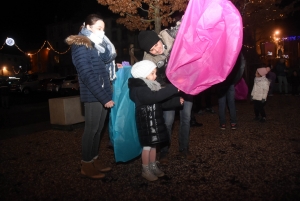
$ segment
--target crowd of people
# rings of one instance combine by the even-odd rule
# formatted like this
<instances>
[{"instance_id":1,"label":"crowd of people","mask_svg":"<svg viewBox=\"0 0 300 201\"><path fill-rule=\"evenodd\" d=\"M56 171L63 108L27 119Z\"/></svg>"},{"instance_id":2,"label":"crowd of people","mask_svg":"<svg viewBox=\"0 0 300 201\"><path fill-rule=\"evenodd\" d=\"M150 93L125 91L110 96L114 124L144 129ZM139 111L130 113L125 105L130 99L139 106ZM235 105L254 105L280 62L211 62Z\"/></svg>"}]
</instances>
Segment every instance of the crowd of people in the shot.
<instances>
[{"instance_id":1,"label":"crowd of people","mask_svg":"<svg viewBox=\"0 0 300 201\"><path fill-rule=\"evenodd\" d=\"M141 155L142 171L141 176L150 181L154 181L165 174L158 165L158 160L161 165L168 165L170 160L169 149L172 144L171 140L172 128L175 118L176 111L179 111L180 125L178 135L179 148L178 152L181 158L191 161L195 160L195 156L190 152L189 141L191 126L200 126L204 124L196 122L195 114L201 115L205 112L216 114L212 107L211 87L198 95L192 95L182 92L169 81L166 75L166 69L172 48L180 23L179 21L176 26L162 31L158 34L151 30L141 31L138 36L139 47L144 51L143 61L137 61L132 65L131 72L132 77L128 81L129 98L135 103L135 110L135 123L139 140L142 150ZM85 121L85 126L82 138L82 149L81 174L91 179L100 179L105 177L105 173L112 169L102 161L99 152L99 146L106 117L110 109L116 104L112 98L113 93L111 84L116 78L116 71L121 68L123 64L115 64L116 52L112 43L106 36L104 31L105 25L101 17L95 14L90 14L86 19L78 35L71 35L65 41L71 46L72 54L72 59L78 73L80 85L80 99L84 103ZM266 113L264 109L268 97L273 95L276 76L272 69L276 69L280 94L282 90L282 82L284 86L284 92L288 93L286 74L286 67L283 59L277 65L268 67L264 65L257 69L255 73L254 85L251 94L251 99L254 104L254 119L262 122L266 122ZM237 130L238 122L235 105L235 84L242 78L245 66L244 56L241 52L232 71L224 81L215 86L218 102L219 125L221 130L226 130L226 110L227 106L230 113L230 129ZM292 81L292 94L298 94L299 76L294 71ZM205 106L201 103L204 98Z\"/></svg>"}]
</instances>

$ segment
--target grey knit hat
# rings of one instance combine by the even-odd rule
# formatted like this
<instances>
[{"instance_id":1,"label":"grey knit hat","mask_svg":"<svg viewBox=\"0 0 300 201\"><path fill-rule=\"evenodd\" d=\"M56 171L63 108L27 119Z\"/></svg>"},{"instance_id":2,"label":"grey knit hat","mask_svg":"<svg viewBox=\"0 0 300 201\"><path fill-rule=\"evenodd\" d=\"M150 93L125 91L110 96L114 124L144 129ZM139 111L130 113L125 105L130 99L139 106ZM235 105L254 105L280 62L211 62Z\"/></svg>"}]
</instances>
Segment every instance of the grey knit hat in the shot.
<instances>
[{"instance_id":1,"label":"grey knit hat","mask_svg":"<svg viewBox=\"0 0 300 201\"><path fill-rule=\"evenodd\" d=\"M151 51L149 50L161 39L158 36L158 34L156 32L147 30L148 31L141 31L138 36L138 40L140 48L147 52Z\"/></svg>"},{"instance_id":2,"label":"grey knit hat","mask_svg":"<svg viewBox=\"0 0 300 201\"><path fill-rule=\"evenodd\" d=\"M155 63L151 61L147 60L143 60L136 63L132 66L131 73L134 78L146 78L156 67Z\"/></svg>"}]
</instances>

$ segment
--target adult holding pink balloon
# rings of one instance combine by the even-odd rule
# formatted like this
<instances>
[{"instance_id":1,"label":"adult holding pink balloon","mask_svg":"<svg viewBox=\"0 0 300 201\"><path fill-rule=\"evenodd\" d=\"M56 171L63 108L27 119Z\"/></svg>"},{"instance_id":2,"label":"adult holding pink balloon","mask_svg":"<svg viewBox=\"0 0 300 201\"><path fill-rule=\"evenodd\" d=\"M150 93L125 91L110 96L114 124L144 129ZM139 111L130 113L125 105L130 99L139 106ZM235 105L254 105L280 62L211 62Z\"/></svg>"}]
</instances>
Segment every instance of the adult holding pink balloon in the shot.
<instances>
[{"instance_id":1,"label":"adult holding pink balloon","mask_svg":"<svg viewBox=\"0 0 300 201\"><path fill-rule=\"evenodd\" d=\"M164 30L157 34L152 31L142 31L139 35L139 45L145 52L143 59L153 61L158 67L157 76L157 81L164 85L167 81L173 84L185 93L183 109L180 112L179 151L181 156L189 160L194 160L195 158L189 150L189 142L190 124L193 96L215 84L224 81L232 69L240 52L242 43L242 21L239 12L231 2L226 0L190 0L181 24L169 30ZM175 110L170 111L164 111L165 122L171 136L172 125L174 121ZM167 163L168 147L165 151L164 147L160 154L160 163Z\"/></svg>"}]
</instances>

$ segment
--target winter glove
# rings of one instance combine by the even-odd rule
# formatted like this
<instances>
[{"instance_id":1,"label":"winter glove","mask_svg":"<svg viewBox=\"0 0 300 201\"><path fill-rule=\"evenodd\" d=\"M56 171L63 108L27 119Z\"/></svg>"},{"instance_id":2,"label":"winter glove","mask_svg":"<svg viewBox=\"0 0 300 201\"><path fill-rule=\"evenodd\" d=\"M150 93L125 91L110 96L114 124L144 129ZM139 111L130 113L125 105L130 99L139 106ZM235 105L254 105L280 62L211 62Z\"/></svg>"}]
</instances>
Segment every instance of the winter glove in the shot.
<instances>
[{"instance_id":1,"label":"winter glove","mask_svg":"<svg viewBox=\"0 0 300 201\"><path fill-rule=\"evenodd\" d=\"M266 102L266 100L264 99L262 99L262 103Z\"/></svg>"}]
</instances>

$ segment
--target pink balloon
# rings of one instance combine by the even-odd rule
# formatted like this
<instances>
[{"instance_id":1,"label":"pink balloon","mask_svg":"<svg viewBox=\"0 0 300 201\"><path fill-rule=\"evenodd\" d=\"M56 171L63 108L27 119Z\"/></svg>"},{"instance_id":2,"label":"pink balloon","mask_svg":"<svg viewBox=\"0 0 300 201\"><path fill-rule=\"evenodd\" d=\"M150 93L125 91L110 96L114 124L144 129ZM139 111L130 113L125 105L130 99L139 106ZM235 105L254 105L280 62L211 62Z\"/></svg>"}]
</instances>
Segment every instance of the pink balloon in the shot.
<instances>
[{"instance_id":1,"label":"pink balloon","mask_svg":"<svg viewBox=\"0 0 300 201\"><path fill-rule=\"evenodd\" d=\"M183 18L172 49L166 72L168 79L178 88L185 93L195 95L215 84L224 81L232 69L235 63L242 46L243 30L242 19L239 12L233 4L227 0L190 0Z\"/></svg>"}]
</instances>

